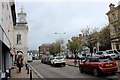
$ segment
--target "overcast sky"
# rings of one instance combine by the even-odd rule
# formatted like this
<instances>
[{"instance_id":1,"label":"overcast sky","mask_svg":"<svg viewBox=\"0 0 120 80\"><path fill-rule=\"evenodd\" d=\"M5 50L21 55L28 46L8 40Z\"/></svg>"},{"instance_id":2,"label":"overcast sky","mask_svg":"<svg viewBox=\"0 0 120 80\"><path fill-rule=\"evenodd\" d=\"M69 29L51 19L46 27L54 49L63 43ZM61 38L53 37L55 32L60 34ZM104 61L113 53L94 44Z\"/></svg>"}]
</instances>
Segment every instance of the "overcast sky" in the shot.
<instances>
[{"instance_id":1,"label":"overcast sky","mask_svg":"<svg viewBox=\"0 0 120 80\"><path fill-rule=\"evenodd\" d=\"M68 3L68 0L65 0L66 2L63 0L61 2L57 2L53 0L49 1L45 0L45 2L41 1L35 1L37 2L31 1L32 2L28 1L24 2L25 1L16 2L16 11L19 12L20 12L21 5L22 6L24 6L24 10L27 14L27 20L29 29L28 34L28 42L29 50L32 49L38 50L38 46L45 43L51 43L57 40L58 39L62 39L66 41L72 37L73 36L77 36L80 32L81 34L81 30L87 26L88 26L91 28L95 27L100 29L106 25L107 23L108 25L108 20L106 14L109 10L109 5L111 2L117 5L118 5L118 1L114 1L99 2L95 1L91 2L86 2L74 1L70 0ZM53 34L57 32L59 34ZM65 33L67 34L62 34ZM59 1L61 0L57 0Z\"/></svg>"}]
</instances>

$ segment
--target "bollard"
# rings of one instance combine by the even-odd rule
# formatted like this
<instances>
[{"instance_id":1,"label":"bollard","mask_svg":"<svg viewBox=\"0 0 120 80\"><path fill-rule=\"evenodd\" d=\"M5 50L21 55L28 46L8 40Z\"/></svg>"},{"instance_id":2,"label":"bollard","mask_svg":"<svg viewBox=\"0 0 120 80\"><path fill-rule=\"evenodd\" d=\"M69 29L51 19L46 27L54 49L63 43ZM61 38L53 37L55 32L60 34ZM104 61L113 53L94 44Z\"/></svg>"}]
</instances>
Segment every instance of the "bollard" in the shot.
<instances>
[{"instance_id":1,"label":"bollard","mask_svg":"<svg viewBox=\"0 0 120 80\"><path fill-rule=\"evenodd\" d=\"M30 80L32 80L32 70L30 70Z\"/></svg>"},{"instance_id":2,"label":"bollard","mask_svg":"<svg viewBox=\"0 0 120 80\"><path fill-rule=\"evenodd\" d=\"M29 74L29 67L27 67L27 74Z\"/></svg>"}]
</instances>

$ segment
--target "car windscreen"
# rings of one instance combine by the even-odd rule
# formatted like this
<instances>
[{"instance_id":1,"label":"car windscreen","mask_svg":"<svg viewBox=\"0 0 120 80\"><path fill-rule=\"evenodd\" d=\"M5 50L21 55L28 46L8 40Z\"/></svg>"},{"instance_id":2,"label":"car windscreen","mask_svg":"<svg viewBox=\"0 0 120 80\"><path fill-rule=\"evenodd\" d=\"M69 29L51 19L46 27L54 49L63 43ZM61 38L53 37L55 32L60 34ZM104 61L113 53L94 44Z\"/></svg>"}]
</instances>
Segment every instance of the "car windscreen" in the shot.
<instances>
[{"instance_id":1,"label":"car windscreen","mask_svg":"<svg viewBox=\"0 0 120 80\"><path fill-rule=\"evenodd\" d=\"M95 54L100 55L104 54L102 53L104 52L98 52Z\"/></svg>"},{"instance_id":2,"label":"car windscreen","mask_svg":"<svg viewBox=\"0 0 120 80\"><path fill-rule=\"evenodd\" d=\"M86 54L82 54L82 56L86 56Z\"/></svg>"},{"instance_id":3,"label":"car windscreen","mask_svg":"<svg viewBox=\"0 0 120 80\"><path fill-rule=\"evenodd\" d=\"M107 51L107 54L113 54L113 51Z\"/></svg>"},{"instance_id":4,"label":"car windscreen","mask_svg":"<svg viewBox=\"0 0 120 80\"><path fill-rule=\"evenodd\" d=\"M58 57L55 59L64 59L62 57Z\"/></svg>"},{"instance_id":5,"label":"car windscreen","mask_svg":"<svg viewBox=\"0 0 120 80\"><path fill-rule=\"evenodd\" d=\"M105 62L112 61L114 59L108 58L99 58L99 62Z\"/></svg>"}]
</instances>

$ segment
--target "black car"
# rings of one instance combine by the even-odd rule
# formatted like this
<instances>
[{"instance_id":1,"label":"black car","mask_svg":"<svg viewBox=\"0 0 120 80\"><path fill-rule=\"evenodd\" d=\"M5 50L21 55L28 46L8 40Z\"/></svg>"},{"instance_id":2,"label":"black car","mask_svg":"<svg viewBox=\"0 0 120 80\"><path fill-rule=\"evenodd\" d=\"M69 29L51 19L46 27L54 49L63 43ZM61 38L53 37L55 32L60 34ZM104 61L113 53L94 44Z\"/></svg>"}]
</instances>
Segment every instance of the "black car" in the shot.
<instances>
[{"instance_id":1,"label":"black car","mask_svg":"<svg viewBox=\"0 0 120 80\"><path fill-rule=\"evenodd\" d=\"M51 65L51 59L52 61L53 57L47 57L46 59L46 63L50 65Z\"/></svg>"}]
</instances>

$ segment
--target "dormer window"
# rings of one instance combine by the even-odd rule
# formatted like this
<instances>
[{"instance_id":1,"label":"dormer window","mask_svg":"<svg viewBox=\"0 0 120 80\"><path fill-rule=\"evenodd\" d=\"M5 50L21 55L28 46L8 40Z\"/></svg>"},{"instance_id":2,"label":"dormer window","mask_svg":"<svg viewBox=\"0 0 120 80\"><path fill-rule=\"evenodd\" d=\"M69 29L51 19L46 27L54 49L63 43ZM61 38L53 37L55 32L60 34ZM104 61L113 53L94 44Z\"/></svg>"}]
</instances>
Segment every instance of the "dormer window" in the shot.
<instances>
[{"instance_id":1,"label":"dormer window","mask_svg":"<svg viewBox=\"0 0 120 80\"><path fill-rule=\"evenodd\" d=\"M112 19L115 21L117 18L115 13L112 14Z\"/></svg>"}]
</instances>

